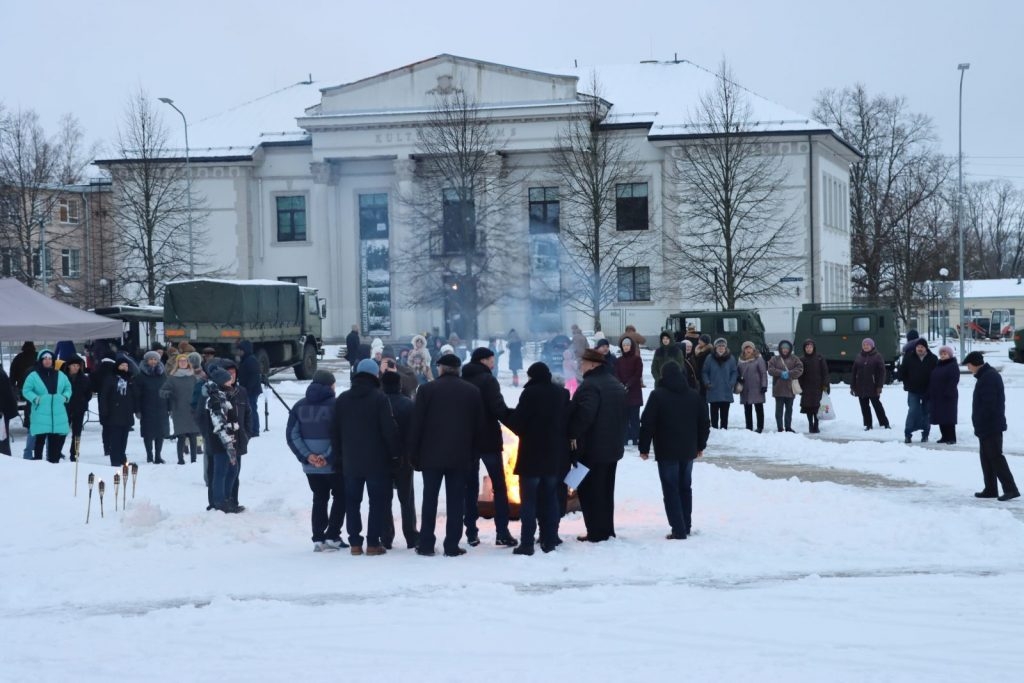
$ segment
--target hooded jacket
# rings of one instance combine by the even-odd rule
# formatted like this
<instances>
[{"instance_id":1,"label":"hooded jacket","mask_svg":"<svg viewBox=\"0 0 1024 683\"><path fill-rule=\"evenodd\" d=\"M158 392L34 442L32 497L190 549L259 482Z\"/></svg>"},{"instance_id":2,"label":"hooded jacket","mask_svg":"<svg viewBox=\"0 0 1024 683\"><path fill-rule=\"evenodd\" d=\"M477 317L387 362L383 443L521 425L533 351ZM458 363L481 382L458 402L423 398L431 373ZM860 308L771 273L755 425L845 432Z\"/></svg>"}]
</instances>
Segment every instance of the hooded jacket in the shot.
<instances>
[{"instance_id":1,"label":"hooded jacket","mask_svg":"<svg viewBox=\"0 0 1024 683\"><path fill-rule=\"evenodd\" d=\"M151 366L147 363L143 363L132 387L136 393L136 411L140 416L140 426L141 436L145 439L162 439L169 436L169 412L167 399L163 397L161 391L166 380L164 373L164 367L161 363Z\"/></svg>"},{"instance_id":2,"label":"hooded jacket","mask_svg":"<svg viewBox=\"0 0 1024 683\"><path fill-rule=\"evenodd\" d=\"M790 350L785 356L780 352L769 359L767 370L769 375L773 378L772 389L773 398L794 398L795 394L793 391L792 380L799 380L804 371L802 361L793 353L792 344L787 340L783 340L779 345L788 344ZM787 378L782 377L784 372L789 374Z\"/></svg>"},{"instance_id":3,"label":"hooded jacket","mask_svg":"<svg viewBox=\"0 0 1024 683\"><path fill-rule=\"evenodd\" d=\"M661 379L663 366L669 361L673 361L682 368L684 361L684 356L682 350L672 342L669 334L663 332L659 340L659 345L654 354L651 365L651 370L652 376L656 383ZM662 343L665 338L668 338L670 343L666 345Z\"/></svg>"},{"instance_id":4,"label":"hooded jacket","mask_svg":"<svg viewBox=\"0 0 1024 683\"><path fill-rule=\"evenodd\" d=\"M710 432L710 421L706 402L699 394L688 386L678 366L666 366L661 384L652 391L641 417L639 449L640 453L649 453L653 441L655 460L692 460L706 448Z\"/></svg>"},{"instance_id":5,"label":"hooded jacket","mask_svg":"<svg viewBox=\"0 0 1024 683\"><path fill-rule=\"evenodd\" d=\"M738 370L736 360L727 348L725 354L720 356L716 350L707 356L703 364L702 377L706 391L707 401L711 403L733 403L733 390L738 378Z\"/></svg>"},{"instance_id":6,"label":"hooded jacket","mask_svg":"<svg viewBox=\"0 0 1024 683\"><path fill-rule=\"evenodd\" d=\"M616 362L614 370L616 376L626 389L627 393L627 406L639 406L643 404L642 394L643 380L643 362L639 354L636 343L631 343L629 352L623 352Z\"/></svg>"},{"instance_id":7,"label":"hooded jacket","mask_svg":"<svg viewBox=\"0 0 1024 683\"><path fill-rule=\"evenodd\" d=\"M195 434L199 434L199 428L194 416L192 405L192 401L198 380L194 370L190 367L186 369L175 368L167 377L159 393L160 397L166 401L172 419L174 435L179 436Z\"/></svg>"},{"instance_id":8,"label":"hooded jacket","mask_svg":"<svg viewBox=\"0 0 1024 683\"><path fill-rule=\"evenodd\" d=\"M258 397L263 391L261 379L262 371L259 361L255 356L252 342L248 340L243 340L238 343L238 347L242 354L238 367L238 374L237 381L238 385L244 388L249 397Z\"/></svg>"},{"instance_id":9,"label":"hooded jacket","mask_svg":"<svg viewBox=\"0 0 1024 683\"><path fill-rule=\"evenodd\" d=\"M134 379L130 367L123 372L116 369L120 364L128 362L123 357L119 357L114 363L115 370L107 375L100 395L99 406L101 423L105 426L128 428L132 427L135 422L134 416L137 411L136 406L136 393L132 386Z\"/></svg>"},{"instance_id":10,"label":"hooded jacket","mask_svg":"<svg viewBox=\"0 0 1024 683\"><path fill-rule=\"evenodd\" d=\"M303 471L307 474L331 474L337 464L332 445L332 426L334 421L335 395L331 387L324 384L314 382L307 385L305 397L296 402L289 413L286 429L286 442L302 466ZM308 462L307 457L314 453L323 456L327 461L324 467L316 467Z\"/></svg>"},{"instance_id":11,"label":"hooded jacket","mask_svg":"<svg viewBox=\"0 0 1024 683\"><path fill-rule=\"evenodd\" d=\"M801 411L809 414L812 413L816 414L821 404L823 394L829 390L829 371L826 359L817 351L815 342L811 339L806 339L803 344L804 354L801 358L803 372L799 379L802 390L800 401ZM809 343L814 346L811 354L807 354L806 347Z\"/></svg>"},{"instance_id":12,"label":"hooded jacket","mask_svg":"<svg viewBox=\"0 0 1024 683\"><path fill-rule=\"evenodd\" d=\"M367 478L389 478L392 468L396 466L401 454L398 439L398 429L388 400L381 391L378 378L365 373L357 373L353 379L351 388L340 395L336 401L331 435L336 464L339 458L346 477Z\"/></svg>"},{"instance_id":13,"label":"hooded jacket","mask_svg":"<svg viewBox=\"0 0 1024 683\"><path fill-rule=\"evenodd\" d=\"M31 405L31 418L30 429L32 435L50 434L67 435L70 430L67 408L72 396L72 388L67 376L53 367L45 368L42 364L42 357L47 354L54 358L53 353L46 348L37 353L37 362L35 368L25 379L22 389L22 395Z\"/></svg>"}]
</instances>

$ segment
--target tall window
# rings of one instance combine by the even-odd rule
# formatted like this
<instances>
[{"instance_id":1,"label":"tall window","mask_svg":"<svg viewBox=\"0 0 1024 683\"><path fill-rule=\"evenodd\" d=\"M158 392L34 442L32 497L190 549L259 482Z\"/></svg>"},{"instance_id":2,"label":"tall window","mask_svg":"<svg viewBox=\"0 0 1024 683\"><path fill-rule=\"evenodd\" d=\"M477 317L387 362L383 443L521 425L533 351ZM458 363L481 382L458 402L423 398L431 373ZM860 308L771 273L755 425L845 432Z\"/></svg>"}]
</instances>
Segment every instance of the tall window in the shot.
<instances>
[{"instance_id":1,"label":"tall window","mask_svg":"<svg viewBox=\"0 0 1024 683\"><path fill-rule=\"evenodd\" d=\"M534 187L528 189L529 207L529 234L557 233L559 229L559 219L560 209L558 187Z\"/></svg>"},{"instance_id":2,"label":"tall window","mask_svg":"<svg viewBox=\"0 0 1024 683\"><path fill-rule=\"evenodd\" d=\"M80 249L62 249L61 256L61 272L64 277L69 278L78 278L81 276L80 267Z\"/></svg>"},{"instance_id":3,"label":"tall window","mask_svg":"<svg viewBox=\"0 0 1024 683\"><path fill-rule=\"evenodd\" d=\"M79 203L77 199L60 199L58 205L59 221L62 223L79 223Z\"/></svg>"},{"instance_id":4,"label":"tall window","mask_svg":"<svg viewBox=\"0 0 1024 683\"><path fill-rule=\"evenodd\" d=\"M464 201L460 198L459 190L446 188L443 192L443 249L445 254L462 253L464 249L471 249L475 247L476 241L475 218L475 205L472 196Z\"/></svg>"},{"instance_id":5,"label":"tall window","mask_svg":"<svg viewBox=\"0 0 1024 683\"><path fill-rule=\"evenodd\" d=\"M650 267L633 267L625 268L619 267L617 271L618 283L618 301L650 301Z\"/></svg>"},{"instance_id":6,"label":"tall window","mask_svg":"<svg viewBox=\"0 0 1024 683\"><path fill-rule=\"evenodd\" d=\"M616 230L648 230L648 183L628 183L616 185Z\"/></svg>"},{"instance_id":7,"label":"tall window","mask_svg":"<svg viewBox=\"0 0 1024 683\"><path fill-rule=\"evenodd\" d=\"M390 335L391 328L390 287L391 283L388 198L388 193L367 193L358 195L360 242L360 307L362 328L372 335Z\"/></svg>"},{"instance_id":8,"label":"tall window","mask_svg":"<svg viewBox=\"0 0 1024 683\"><path fill-rule=\"evenodd\" d=\"M40 256L40 252L38 248L35 248L32 256L33 260L32 267L34 276L38 277L42 275ZM44 258L46 269L46 277L53 277L53 265L49 247L44 250Z\"/></svg>"},{"instance_id":9,"label":"tall window","mask_svg":"<svg viewBox=\"0 0 1024 683\"><path fill-rule=\"evenodd\" d=\"M0 249L0 276L7 277L13 277L18 275L20 271L20 255L16 249L6 247Z\"/></svg>"},{"instance_id":10,"label":"tall window","mask_svg":"<svg viewBox=\"0 0 1024 683\"><path fill-rule=\"evenodd\" d=\"M360 235L361 239L368 239L387 238L389 234L388 215L388 195L384 193L377 193L373 194L359 194L359 215Z\"/></svg>"},{"instance_id":11,"label":"tall window","mask_svg":"<svg viewBox=\"0 0 1024 683\"><path fill-rule=\"evenodd\" d=\"M276 197L277 217L277 242L306 241L306 203L305 196L299 195L297 196L282 196Z\"/></svg>"}]
</instances>

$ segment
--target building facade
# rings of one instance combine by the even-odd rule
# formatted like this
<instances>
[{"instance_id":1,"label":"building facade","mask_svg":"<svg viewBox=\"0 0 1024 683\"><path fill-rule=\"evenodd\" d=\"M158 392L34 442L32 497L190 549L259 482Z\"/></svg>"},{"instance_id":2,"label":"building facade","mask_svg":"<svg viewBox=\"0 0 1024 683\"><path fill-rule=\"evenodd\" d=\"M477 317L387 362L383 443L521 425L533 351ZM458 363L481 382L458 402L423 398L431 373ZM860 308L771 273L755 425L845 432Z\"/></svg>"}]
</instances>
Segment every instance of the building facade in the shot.
<instances>
[{"instance_id":1,"label":"building facade","mask_svg":"<svg viewBox=\"0 0 1024 683\"><path fill-rule=\"evenodd\" d=\"M565 187L550 158L565 128L584 113L592 95L584 90L591 73L548 73L443 55L356 82L322 89L320 102L295 115L301 134L258 144L247 154L192 156L193 184L207 206L208 255L216 259L217 270L242 278L287 279L318 288L327 301L326 337L341 339L354 323L375 336L403 338L421 331L459 332L458 312L443 295L436 305L411 304L407 293L423 284L410 270L396 265L412 244L428 259L443 257L449 248L444 226L461 201L445 189L436 197L439 220L436 230L425 230L404 198L415 194L422 157L419 131L430 116L437 94L460 89L486 116L502 145L490 161L498 174L514 178L515 200L506 211L507 253L493 273L513 283L506 297L480 312L479 336L502 334L510 328L538 336L566 330L573 322L590 329L590 318L566 302ZM602 315L604 333L611 337L630 323L649 333L661 328L669 312L712 305L685 283L668 248L680 226L670 210L676 191L670 166L681 148L700 143L701 135L686 127L687 112L703 88L714 87L714 75L684 61L598 69L603 99L611 105L601 127L605 134L619 136L634 153L639 172L616 186L614 214L606 229L635 231L635 257L616 265L617 291ZM770 332L790 333L801 303L849 301L849 168L860 156L826 127L752 95L753 131L765 154L779 158L785 171L786 213L792 217L785 250L791 259L781 294L771 300L743 302L743 306L759 308ZM456 291L459 282L444 280L443 286Z\"/></svg>"}]
</instances>

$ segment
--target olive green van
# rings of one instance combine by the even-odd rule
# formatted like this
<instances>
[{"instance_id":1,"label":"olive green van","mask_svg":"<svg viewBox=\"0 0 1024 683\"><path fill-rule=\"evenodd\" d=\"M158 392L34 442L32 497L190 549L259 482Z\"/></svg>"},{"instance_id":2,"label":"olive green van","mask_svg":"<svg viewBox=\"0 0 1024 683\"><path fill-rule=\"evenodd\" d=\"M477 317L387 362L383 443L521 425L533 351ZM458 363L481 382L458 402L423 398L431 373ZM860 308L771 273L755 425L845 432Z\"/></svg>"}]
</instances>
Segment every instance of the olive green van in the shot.
<instances>
[{"instance_id":1,"label":"olive green van","mask_svg":"<svg viewBox=\"0 0 1024 683\"><path fill-rule=\"evenodd\" d=\"M888 381L892 382L897 361L901 358L902 347L894 310L880 307L852 307L848 304L828 304L813 303L804 305L798 315L794 340L798 354L805 339L811 338L815 341L817 350L827 359L831 381L849 381L854 359L860 352L863 339L871 338L885 361Z\"/></svg>"},{"instance_id":2,"label":"olive green van","mask_svg":"<svg viewBox=\"0 0 1024 683\"><path fill-rule=\"evenodd\" d=\"M712 339L723 338L727 341L729 349L735 356L739 356L743 342L750 340L767 360L771 355L765 340L765 327L758 312L752 309L726 311L683 311L669 315L664 328L675 337L677 332L685 334L689 325L693 325L697 334L708 334Z\"/></svg>"}]
</instances>

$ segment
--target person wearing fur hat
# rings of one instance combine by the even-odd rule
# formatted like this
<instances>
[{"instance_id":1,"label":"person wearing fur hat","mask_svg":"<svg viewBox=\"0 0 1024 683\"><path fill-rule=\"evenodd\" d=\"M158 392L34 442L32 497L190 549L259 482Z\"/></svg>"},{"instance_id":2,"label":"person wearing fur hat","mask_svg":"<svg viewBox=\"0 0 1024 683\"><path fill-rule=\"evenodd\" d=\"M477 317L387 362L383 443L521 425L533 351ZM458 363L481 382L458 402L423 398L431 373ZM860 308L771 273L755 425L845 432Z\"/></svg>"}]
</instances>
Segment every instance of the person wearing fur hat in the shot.
<instances>
[{"instance_id":1,"label":"person wearing fur hat","mask_svg":"<svg viewBox=\"0 0 1024 683\"><path fill-rule=\"evenodd\" d=\"M72 387L72 397L67 407L71 433L70 458L72 462L76 461L79 455L80 440L83 428L85 416L88 411L88 406L93 394L92 389L92 382L85 372L85 361L75 353L66 360L62 369L67 376Z\"/></svg>"},{"instance_id":2,"label":"person wearing fur hat","mask_svg":"<svg viewBox=\"0 0 1024 683\"><path fill-rule=\"evenodd\" d=\"M802 413L807 415L809 426L809 433L820 433L818 414L822 401L822 395L829 392L829 371L827 362L823 355L816 350L816 345L813 339L806 339L803 344L803 354L801 361L803 368L803 372L799 379L801 389L800 408Z\"/></svg>"},{"instance_id":3,"label":"person wearing fur hat","mask_svg":"<svg viewBox=\"0 0 1024 683\"><path fill-rule=\"evenodd\" d=\"M191 405L194 392L198 381L193 361L201 362L201 357L193 351L188 353L181 352L174 358L174 366L160 390L160 397L166 401L170 412L177 444L177 463L181 465L185 464L185 452L189 451L191 463L195 463L197 459L197 442L199 431Z\"/></svg>"},{"instance_id":4,"label":"person wearing fur hat","mask_svg":"<svg viewBox=\"0 0 1024 683\"><path fill-rule=\"evenodd\" d=\"M738 378L737 362L730 352L726 340L718 337L713 344L714 352L704 360L702 370L702 381L710 407L710 419L712 428L728 429L729 408L733 400L733 390Z\"/></svg>"},{"instance_id":5,"label":"person wearing fur hat","mask_svg":"<svg viewBox=\"0 0 1024 683\"><path fill-rule=\"evenodd\" d=\"M859 401L865 431L872 429L872 420L871 409L873 407L879 423L882 428L889 429L890 425L880 398L886 379L886 370L884 360L876 348L874 341L870 338L865 338L862 342L861 351L854 360L852 371L851 386L851 394L857 397Z\"/></svg>"},{"instance_id":6,"label":"person wearing fur hat","mask_svg":"<svg viewBox=\"0 0 1024 683\"><path fill-rule=\"evenodd\" d=\"M413 347L408 356L408 364L416 376L418 383L421 385L425 384L433 379L433 375L431 369L431 358L426 346L426 338L418 334L412 337L412 343Z\"/></svg>"},{"instance_id":7,"label":"person wearing fur hat","mask_svg":"<svg viewBox=\"0 0 1024 683\"><path fill-rule=\"evenodd\" d=\"M504 401L499 384L492 371L496 363L496 357L493 351L486 347L478 347L472 352L470 362L462 367L462 378L477 387L481 395L483 441L479 444L468 472L465 500L465 525L467 542L474 547L480 543L477 525L480 478L480 464L483 463L490 478L494 497L496 545L506 547L515 547L518 541L509 533L509 522L510 514L502 455L503 445L501 422L507 419L509 410Z\"/></svg>"},{"instance_id":8,"label":"person wearing fur hat","mask_svg":"<svg viewBox=\"0 0 1024 683\"><path fill-rule=\"evenodd\" d=\"M624 445L639 443L640 418L640 409L643 404L642 390L643 386L643 362L639 353L639 349L630 336L623 336L620 340L621 355L615 364L615 375L627 390L627 420L626 429L623 436Z\"/></svg>"},{"instance_id":9,"label":"person wearing fur hat","mask_svg":"<svg viewBox=\"0 0 1024 683\"><path fill-rule=\"evenodd\" d=\"M521 526L521 544L512 552L519 555L533 555L536 532L539 522L541 550L546 553L555 549L559 542L558 535L559 506L558 501L558 484L568 465L569 447L567 432L570 397L568 391L554 382L549 368L541 361L529 366L527 373L528 378L515 409L508 414L508 427L519 436L518 455L514 470L518 477L521 496L520 520Z\"/></svg>"},{"instance_id":10,"label":"person wearing fur hat","mask_svg":"<svg viewBox=\"0 0 1024 683\"><path fill-rule=\"evenodd\" d=\"M792 342L787 339L779 342L777 354L771 357L768 363L767 372L772 378L772 392L775 403L775 418L778 432L795 432L792 428L792 420L793 406L796 394L793 387L793 380L799 380L804 371L802 361L793 354Z\"/></svg>"},{"instance_id":11,"label":"person wearing fur hat","mask_svg":"<svg viewBox=\"0 0 1024 683\"><path fill-rule=\"evenodd\" d=\"M25 379L22 389L22 396L32 407L31 434L35 437L34 452L34 459L42 460L44 447L46 448L48 462L55 463L59 462L64 441L70 430L67 408L72 396L72 388L67 376L55 369L53 352L48 349L44 349L39 352L35 368Z\"/></svg>"},{"instance_id":12,"label":"person wearing fur hat","mask_svg":"<svg viewBox=\"0 0 1024 683\"><path fill-rule=\"evenodd\" d=\"M136 404L140 425L140 430L149 463L164 464L162 457L163 441L169 434L168 408L166 399L161 396L161 390L166 380L159 352L149 351L144 355L140 373L133 386L136 393Z\"/></svg>"},{"instance_id":13,"label":"person wearing fur hat","mask_svg":"<svg viewBox=\"0 0 1024 683\"><path fill-rule=\"evenodd\" d=\"M929 407L929 389L932 373L937 364L937 357L931 352L926 339L918 338L915 342L911 351L904 356L899 372L908 400L908 411L905 423L905 443L911 443L913 431L922 430L921 442L927 442L930 430Z\"/></svg>"},{"instance_id":14,"label":"person wearing fur hat","mask_svg":"<svg viewBox=\"0 0 1024 683\"><path fill-rule=\"evenodd\" d=\"M135 423L136 405L136 393L132 385L135 380L131 364L127 356L121 353L113 361L114 370L106 376L99 398L99 414L103 432L103 439L111 465L117 467L127 462L127 445L129 433Z\"/></svg>"},{"instance_id":15,"label":"person wearing fur hat","mask_svg":"<svg viewBox=\"0 0 1024 683\"><path fill-rule=\"evenodd\" d=\"M932 372L928 390L929 420L931 424L939 425L940 438L936 443L945 444L957 444L956 431L958 404L958 386L960 374L955 352L951 346L942 346L939 350L938 359Z\"/></svg>"},{"instance_id":16,"label":"person wearing fur hat","mask_svg":"<svg viewBox=\"0 0 1024 683\"><path fill-rule=\"evenodd\" d=\"M392 483L400 508L402 531L408 549L414 549L418 542L417 518L415 506L414 473L409 459L408 446L414 404L410 396L406 395L403 385L405 380L398 365L385 358L380 377L382 390L388 401L398 429L398 440L400 451L399 461L391 472ZM392 510L390 508L384 522L383 542L385 549L391 549L396 533Z\"/></svg>"},{"instance_id":17,"label":"person wearing fur hat","mask_svg":"<svg viewBox=\"0 0 1024 683\"><path fill-rule=\"evenodd\" d=\"M754 431L754 416L756 412L756 433L762 433L764 425L764 406L768 386L767 375L767 368L764 358L757 350L755 345L749 341L744 341L741 347L741 355L737 364L738 384L740 388L739 395L740 402L744 407L745 426L747 430Z\"/></svg>"},{"instance_id":18,"label":"person wearing fur hat","mask_svg":"<svg viewBox=\"0 0 1024 683\"><path fill-rule=\"evenodd\" d=\"M285 434L287 443L301 465L313 496L311 513L313 552L334 551L349 547L340 539L346 508L343 472L333 450L331 437L335 406L335 376L328 371L321 369L315 372L312 381L306 388L305 396L290 409Z\"/></svg>"},{"instance_id":19,"label":"person wearing fur hat","mask_svg":"<svg viewBox=\"0 0 1024 683\"><path fill-rule=\"evenodd\" d=\"M668 362L674 362L682 368L684 356L681 350L673 341L671 335L668 331L662 331L659 338L659 347L655 351L651 366L651 372L657 388L658 382L661 378L663 366Z\"/></svg>"},{"instance_id":20,"label":"person wearing fur hat","mask_svg":"<svg viewBox=\"0 0 1024 683\"><path fill-rule=\"evenodd\" d=\"M386 518L391 512L392 488L391 472L396 469L401 455L398 439L398 429L388 400L380 390L379 367L373 359L363 359L357 365L351 388L340 394L336 401L331 433L333 453L340 461L345 477L346 521L351 555L362 555L364 542L362 519L360 510L365 489L369 499L369 512L366 530L366 554L370 556L382 555L387 551L383 543L386 527Z\"/></svg>"}]
</instances>

